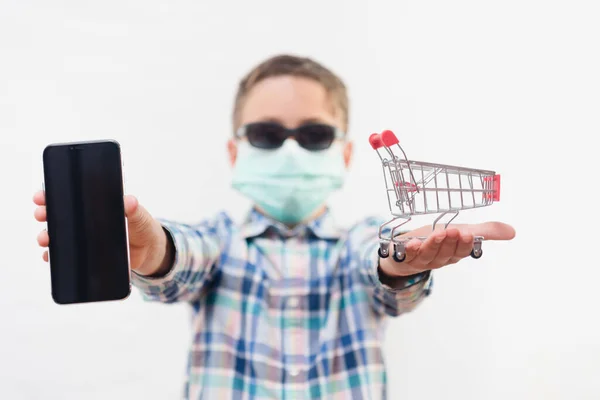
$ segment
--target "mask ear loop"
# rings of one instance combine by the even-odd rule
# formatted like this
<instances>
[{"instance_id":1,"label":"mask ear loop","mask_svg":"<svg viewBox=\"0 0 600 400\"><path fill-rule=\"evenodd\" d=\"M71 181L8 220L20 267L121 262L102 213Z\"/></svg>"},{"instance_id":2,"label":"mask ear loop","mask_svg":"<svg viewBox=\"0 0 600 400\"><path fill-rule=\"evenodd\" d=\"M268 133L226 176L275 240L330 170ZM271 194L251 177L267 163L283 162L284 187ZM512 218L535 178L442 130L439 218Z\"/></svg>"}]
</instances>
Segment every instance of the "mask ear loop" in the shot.
<instances>
[{"instance_id":1,"label":"mask ear loop","mask_svg":"<svg viewBox=\"0 0 600 400\"><path fill-rule=\"evenodd\" d=\"M341 141L343 145L349 144L351 140L350 137L349 132L348 132L336 127L334 137L334 141L339 140Z\"/></svg>"},{"instance_id":2,"label":"mask ear loop","mask_svg":"<svg viewBox=\"0 0 600 400\"><path fill-rule=\"evenodd\" d=\"M241 126L233 132L233 137L238 140L242 140L241 139L245 134L246 127L245 126Z\"/></svg>"}]
</instances>

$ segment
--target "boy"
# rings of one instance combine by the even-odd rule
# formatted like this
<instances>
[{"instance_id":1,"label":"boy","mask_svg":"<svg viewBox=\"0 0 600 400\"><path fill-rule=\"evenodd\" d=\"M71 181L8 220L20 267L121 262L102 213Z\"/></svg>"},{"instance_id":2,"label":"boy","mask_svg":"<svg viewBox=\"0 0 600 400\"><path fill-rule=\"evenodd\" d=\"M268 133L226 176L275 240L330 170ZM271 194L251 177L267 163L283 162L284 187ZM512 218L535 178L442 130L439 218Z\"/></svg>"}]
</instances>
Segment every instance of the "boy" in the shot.
<instances>
[{"instance_id":1,"label":"boy","mask_svg":"<svg viewBox=\"0 0 600 400\"><path fill-rule=\"evenodd\" d=\"M189 354L185 399L292 398L385 399L386 376L381 352L383 323L386 317L394 317L415 309L431 291L432 270L457 262L470 254L474 234L504 241L515 236L512 227L498 223L456 226L434 232L426 241L408 243L406 260L399 264L390 257L378 259L378 228L383 221L368 218L347 231L338 230L325 204L328 195L342 186L344 173L351 159L352 147L345 134L348 124L348 100L343 82L329 70L311 59L283 55L266 60L249 73L240 83L233 114L234 136L227 144L234 171L233 186L256 204L245 222L237 227L225 213L195 225L156 220L131 196L125 197L134 283L149 300L167 302L187 301L193 308L195 333ZM44 196L41 192L35 195L37 220L45 221ZM430 226L408 233L412 235L428 235ZM48 246L48 236L44 231L38 239L41 246Z\"/></svg>"}]
</instances>

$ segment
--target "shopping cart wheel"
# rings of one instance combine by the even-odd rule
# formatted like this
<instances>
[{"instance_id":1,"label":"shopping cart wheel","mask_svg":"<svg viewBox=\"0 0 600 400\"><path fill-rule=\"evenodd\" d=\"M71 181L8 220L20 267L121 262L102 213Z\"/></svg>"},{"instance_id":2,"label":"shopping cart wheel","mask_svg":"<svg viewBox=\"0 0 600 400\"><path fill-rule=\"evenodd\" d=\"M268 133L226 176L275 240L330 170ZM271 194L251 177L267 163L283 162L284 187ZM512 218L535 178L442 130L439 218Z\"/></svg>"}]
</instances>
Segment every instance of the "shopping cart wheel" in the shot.
<instances>
[{"instance_id":1,"label":"shopping cart wheel","mask_svg":"<svg viewBox=\"0 0 600 400\"><path fill-rule=\"evenodd\" d=\"M378 256L381 258L387 258L389 255L389 251L382 251L381 246L378 250Z\"/></svg>"},{"instance_id":2,"label":"shopping cart wheel","mask_svg":"<svg viewBox=\"0 0 600 400\"><path fill-rule=\"evenodd\" d=\"M483 253L482 249L478 249L478 250L473 249L471 252L471 257L477 259L481 258L481 257Z\"/></svg>"},{"instance_id":3,"label":"shopping cart wheel","mask_svg":"<svg viewBox=\"0 0 600 400\"><path fill-rule=\"evenodd\" d=\"M401 253L401 256L399 257L397 252L394 252L393 257L393 259L397 262L403 262L406 258L406 253Z\"/></svg>"},{"instance_id":4,"label":"shopping cart wheel","mask_svg":"<svg viewBox=\"0 0 600 400\"><path fill-rule=\"evenodd\" d=\"M378 255L381 258L387 258L389 255L389 241L381 239L379 244Z\"/></svg>"}]
</instances>

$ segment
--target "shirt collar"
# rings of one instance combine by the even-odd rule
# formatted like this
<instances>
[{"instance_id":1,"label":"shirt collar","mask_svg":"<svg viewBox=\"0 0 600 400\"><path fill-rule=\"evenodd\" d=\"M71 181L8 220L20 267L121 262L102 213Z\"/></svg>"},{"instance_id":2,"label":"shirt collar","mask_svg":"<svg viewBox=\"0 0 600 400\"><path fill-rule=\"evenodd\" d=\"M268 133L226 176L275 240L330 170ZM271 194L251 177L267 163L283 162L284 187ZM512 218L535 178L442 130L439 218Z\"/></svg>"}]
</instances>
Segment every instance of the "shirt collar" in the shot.
<instances>
[{"instance_id":1,"label":"shirt collar","mask_svg":"<svg viewBox=\"0 0 600 400\"><path fill-rule=\"evenodd\" d=\"M318 217L306 223L297 225L293 228L289 228L284 224L270 217L263 214L253 207L248 214L241 228L241 234L245 239L258 236L264 233L267 229L272 228L282 236L287 237L299 236L310 233L322 239L338 239L342 236L343 232L336 224L331 212L328 208Z\"/></svg>"}]
</instances>

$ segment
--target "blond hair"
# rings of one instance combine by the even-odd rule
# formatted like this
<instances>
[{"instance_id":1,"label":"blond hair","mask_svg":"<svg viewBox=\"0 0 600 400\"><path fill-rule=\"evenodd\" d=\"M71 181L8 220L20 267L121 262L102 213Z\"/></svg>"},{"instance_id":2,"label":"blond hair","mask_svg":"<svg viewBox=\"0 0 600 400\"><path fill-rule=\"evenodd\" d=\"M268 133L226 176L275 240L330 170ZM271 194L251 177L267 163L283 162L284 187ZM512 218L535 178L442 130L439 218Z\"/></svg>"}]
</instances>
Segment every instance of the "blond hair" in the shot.
<instances>
[{"instance_id":1,"label":"blond hair","mask_svg":"<svg viewBox=\"0 0 600 400\"><path fill-rule=\"evenodd\" d=\"M348 110L349 104L347 89L343 81L335 74L330 70L321 64L309 58L283 54L275 56L265 60L256 66L240 81L235 99L232 119L233 119L234 130L238 128L240 123L241 111L247 96L251 89L261 81L271 77L282 76L286 75L306 78L314 80L324 87L333 105L341 114L344 124L343 129L347 130L349 122Z\"/></svg>"}]
</instances>

